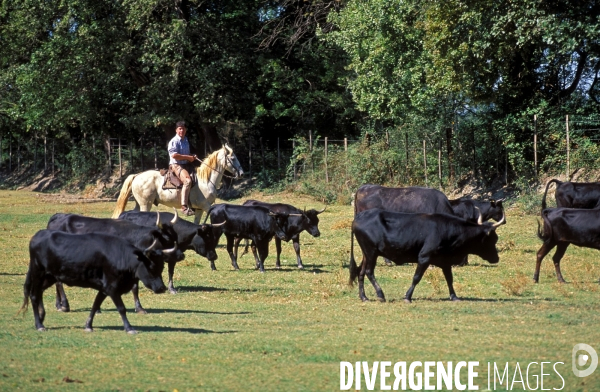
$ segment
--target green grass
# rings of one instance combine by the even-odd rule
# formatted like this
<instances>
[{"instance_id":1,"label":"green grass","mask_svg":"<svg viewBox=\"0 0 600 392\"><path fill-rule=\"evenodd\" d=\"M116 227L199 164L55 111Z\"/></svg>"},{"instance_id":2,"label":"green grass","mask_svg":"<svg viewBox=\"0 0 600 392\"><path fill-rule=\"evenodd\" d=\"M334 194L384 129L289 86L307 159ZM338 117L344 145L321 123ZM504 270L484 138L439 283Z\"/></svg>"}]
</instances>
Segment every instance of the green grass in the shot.
<instances>
[{"instance_id":1,"label":"green grass","mask_svg":"<svg viewBox=\"0 0 600 392\"><path fill-rule=\"evenodd\" d=\"M140 293L147 315L128 313L130 322L141 333L128 336L110 299L94 321L95 333L86 333L82 330L96 292L88 289L66 288L73 312L64 314L54 311L54 291L48 290L45 296L47 333L35 331L31 309L23 316L15 316L23 300L23 284L28 265L28 241L37 230L44 228L52 213L69 212L109 218L113 203L75 204L54 204L32 192L0 191L0 308L0 390L194 390L339 390L340 361L480 361L478 383L481 391L487 389L487 362L510 363L511 373L517 361L524 370L530 361L565 362L557 368L565 379L565 391L595 391L600 389L600 369L585 379L576 378L571 371L571 350L575 343L588 343L600 351L600 310L599 289L600 266L597 250L570 248L563 260L563 274L570 284L558 285L550 257L543 262L539 285L530 282L540 241L535 237L536 217L509 210L508 224L499 228L501 260L495 267L471 255L469 266L454 270L456 292L464 301L457 303L448 302L447 287L439 269L428 270L415 292L413 305L401 301L414 274L414 266L377 267L376 275L389 302L360 303L356 287L348 287L348 270L343 267L349 256L349 227L352 217L351 206L331 206L320 216L322 237L301 236L302 255L306 270L298 271L292 244L283 244L283 270L274 270L274 244L266 263L267 273L255 272L251 254L239 260L241 271L232 271L227 253L222 245L218 249L217 271L210 271L208 261L188 251L174 273L178 295L156 295L143 288ZM288 194L280 194L261 198L320 208L320 203ZM560 388L561 382L557 376L545 379L545 388ZM123 298L130 311L134 305L130 293ZM366 281L367 296L376 298L371 285Z\"/></svg>"}]
</instances>

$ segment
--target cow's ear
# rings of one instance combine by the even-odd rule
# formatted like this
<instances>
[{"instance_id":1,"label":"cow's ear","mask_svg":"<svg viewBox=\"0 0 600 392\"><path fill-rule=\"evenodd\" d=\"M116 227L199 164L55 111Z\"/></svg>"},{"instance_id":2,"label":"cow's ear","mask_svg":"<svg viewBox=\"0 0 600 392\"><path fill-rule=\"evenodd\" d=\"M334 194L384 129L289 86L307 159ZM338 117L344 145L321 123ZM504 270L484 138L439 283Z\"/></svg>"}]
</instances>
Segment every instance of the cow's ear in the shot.
<instances>
[{"instance_id":1,"label":"cow's ear","mask_svg":"<svg viewBox=\"0 0 600 392\"><path fill-rule=\"evenodd\" d=\"M497 207L502 208L502 200L498 201L497 200L496 205Z\"/></svg>"}]
</instances>

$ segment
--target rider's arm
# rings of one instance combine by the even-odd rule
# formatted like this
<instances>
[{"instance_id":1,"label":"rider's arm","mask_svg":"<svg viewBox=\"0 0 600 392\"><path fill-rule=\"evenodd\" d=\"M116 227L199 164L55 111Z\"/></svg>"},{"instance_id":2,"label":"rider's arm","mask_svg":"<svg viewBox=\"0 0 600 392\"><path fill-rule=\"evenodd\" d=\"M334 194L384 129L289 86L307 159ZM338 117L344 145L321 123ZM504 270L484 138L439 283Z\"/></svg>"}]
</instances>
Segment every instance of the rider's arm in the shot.
<instances>
[{"instance_id":1,"label":"rider's arm","mask_svg":"<svg viewBox=\"0 0 600 392\"><path fill-rule=\"evenodd\" d=\"M177 160L186 160L190 162L192 162L195 160L195 156L191 155L183 155L176 152L175 153L171 153L171 157L172 157Z\"/></svg>"}]
</instances>

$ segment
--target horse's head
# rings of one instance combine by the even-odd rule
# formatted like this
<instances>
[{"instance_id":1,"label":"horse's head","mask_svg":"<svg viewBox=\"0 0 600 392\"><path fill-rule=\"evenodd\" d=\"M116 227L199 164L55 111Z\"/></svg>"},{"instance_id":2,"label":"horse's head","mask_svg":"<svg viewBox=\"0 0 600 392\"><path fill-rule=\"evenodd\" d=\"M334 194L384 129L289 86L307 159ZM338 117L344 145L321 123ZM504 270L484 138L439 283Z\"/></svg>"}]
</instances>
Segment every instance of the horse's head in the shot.
<instances>
[{"instance_id":1,"label":"horse's head","mask_svg":"<svg viewBox=\"0 0 600 392\"><path fill-rule=\"evenodd\" d=\"M222 163L226 170L233 174L236 179L243 176L244 172L241 165L232 149L226 143L221 150L224 153L220 154L219 153L220 159L222 155L223 162Z\"/></svg>"}]
</instances>

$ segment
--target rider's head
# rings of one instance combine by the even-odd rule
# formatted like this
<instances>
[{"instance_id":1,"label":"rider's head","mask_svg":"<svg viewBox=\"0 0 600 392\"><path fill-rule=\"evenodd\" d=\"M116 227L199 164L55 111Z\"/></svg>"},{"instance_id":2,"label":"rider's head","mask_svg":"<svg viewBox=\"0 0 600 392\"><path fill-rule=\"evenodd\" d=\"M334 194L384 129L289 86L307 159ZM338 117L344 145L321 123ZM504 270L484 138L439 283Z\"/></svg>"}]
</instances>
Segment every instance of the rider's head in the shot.
<instances>
[{"instance_id":1,"label":"rider's head","mask_svg":"<svg viewBox=\"0 0 600 392\"><path fill-rule=\"evenodd\" d=\"M185 136L186 132L186 126L185 121L178 121L176 124L176 134L182 138Z\"/></svg>"}]
</instances>

